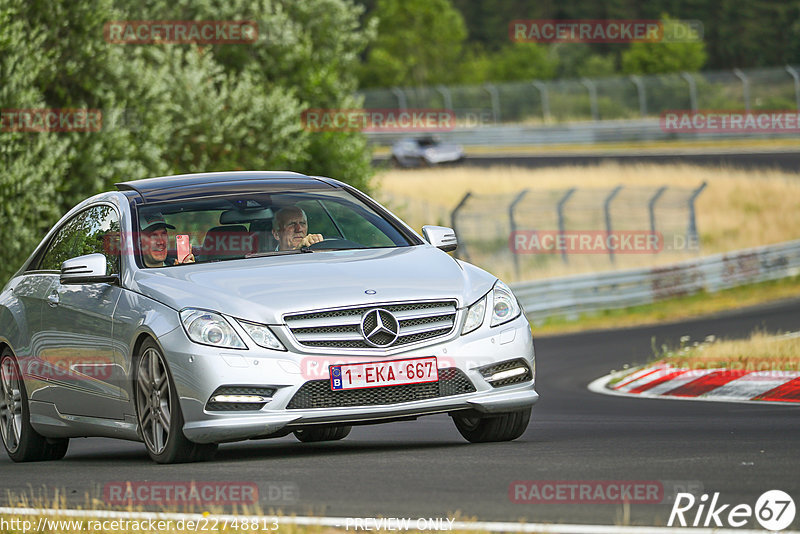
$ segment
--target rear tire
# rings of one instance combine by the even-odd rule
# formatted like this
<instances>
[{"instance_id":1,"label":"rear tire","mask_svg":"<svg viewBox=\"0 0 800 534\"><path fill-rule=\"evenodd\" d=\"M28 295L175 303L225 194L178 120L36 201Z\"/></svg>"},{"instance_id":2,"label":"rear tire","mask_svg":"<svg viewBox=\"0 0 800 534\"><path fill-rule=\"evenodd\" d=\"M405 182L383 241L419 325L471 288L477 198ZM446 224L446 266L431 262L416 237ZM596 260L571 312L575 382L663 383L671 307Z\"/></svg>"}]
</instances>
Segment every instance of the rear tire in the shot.
<instances>
[{"instance_id":1,"label":"rear tire","mask_svg":"<svg viewBox=\"0 0 800 534\"><path fill-rule=\"evenodd\" d=\"M520 437L528 427L531 415L531 407L522 410L494 415L488 415L471 412L467 414L453 414L452 417L459 432L469 442L475 443L509 441Z\"/></svg>"},{"instance_id":2,"label":"rear tire","mask_svg":"<svg viewBox=\"0 0 800 534\"><path fill-rule=\"evenodd\" d=\"M139 429L149 455L155 462L164 464L212 460L219 444L200 444L192 442L186 438L182 431L184 422L176 389L165 359L158 345L151 338L142 343L137 360L134 383L136 411Z\"/></svg>"},{"instance_id":3,"label":"rear tire","mask_svg":"<svg viewBox=\"0 0 800 534\"><path fill-rule=\"evenodd\" d=\"M68 449L69 439L63 438L47 438L37 433L30 423L30 413L27 393L19 366L11 350L6 348L0 356L0 434L5 448L10 458L15 462L24 462L57 460L64 457Z\"/></svg>"},{"instance_id":4,"label":"rear tire","mask_svg":"<svg viewBox=\"0 0 800 534\"><path fill-rule=\"evenodd\" d=\"M344 439L350 432L352 428L351 426L337 426L335 427L324 427L298 430L294 431L295 437L300 441L306 443L315 442L332 441Z\"/></svg>"}]
</instances>

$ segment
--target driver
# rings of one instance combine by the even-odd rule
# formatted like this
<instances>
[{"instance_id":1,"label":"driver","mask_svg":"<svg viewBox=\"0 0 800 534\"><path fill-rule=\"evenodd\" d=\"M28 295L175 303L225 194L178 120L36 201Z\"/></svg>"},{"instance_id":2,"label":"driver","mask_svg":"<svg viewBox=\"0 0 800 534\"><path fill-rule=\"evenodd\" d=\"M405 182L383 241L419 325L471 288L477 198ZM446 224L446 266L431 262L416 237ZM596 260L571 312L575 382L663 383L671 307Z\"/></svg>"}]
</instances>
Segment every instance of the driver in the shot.
<instances>
[{"instance_id":1,"label":"driver","mask_svg":"<svg viewBox=\"0 0 800 534\"><path fill-rule=\"evenodd\" d=\"M162 214L158 213L153 213L145 215L140 215L140 237L142 257L146 267L160 267L185 263L193 263L195 259L192 253L183 259L167 260L169 237L167 229L176 229L173 225L167 224Z\"/></svg>"},{"instance_id":2,"label":"driver","mask_svg":"<svg viewBox=\"0 0 800 534\"><path fill-rule=\"evenodd\" d=\"M294 206L290 206L279 210L275 215L272 232L274 237L278 242L277 250L291 250L309 246L324 240L322 234L308 234L308 224L305 212L301 209Z\"/></svg>"}]
</instances>

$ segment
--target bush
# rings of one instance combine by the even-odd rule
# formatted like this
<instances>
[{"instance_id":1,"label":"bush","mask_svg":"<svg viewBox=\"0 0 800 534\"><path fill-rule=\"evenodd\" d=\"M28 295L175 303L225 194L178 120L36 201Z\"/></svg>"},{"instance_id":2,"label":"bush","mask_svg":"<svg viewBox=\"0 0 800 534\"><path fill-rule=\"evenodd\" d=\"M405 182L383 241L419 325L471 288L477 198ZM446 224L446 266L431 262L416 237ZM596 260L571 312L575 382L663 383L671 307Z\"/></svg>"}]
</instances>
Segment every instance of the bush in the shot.
<instances>
[{"instance_id":1,"label":"bush","mask_svg":"<svg viewBox=\"0 0 800 534\"><path fill-rule=\"evenodd\" d=\"M88 0L70 3L7 0L0 5L0 109L41 108L89 108L103 111L102 131L49 133L0 131L0 161L4 162L0 182L0 227L16 240L0 249L0 283L6 281L61 214L83 198L112 187L115 182L161 175L203 171L285 169L334 177L369 190L371 154L361 133L317 133L303 130L300 113L307 108L352 108L361 104L353 99L359 56L371 34L359 28L360 9L347 0L230 1L216 6L209 2L150 0ZM111 20L256 20L260 34L255 44L197 45L116 45L103 40L103 26Z\"/></svg>"}]
</instances>

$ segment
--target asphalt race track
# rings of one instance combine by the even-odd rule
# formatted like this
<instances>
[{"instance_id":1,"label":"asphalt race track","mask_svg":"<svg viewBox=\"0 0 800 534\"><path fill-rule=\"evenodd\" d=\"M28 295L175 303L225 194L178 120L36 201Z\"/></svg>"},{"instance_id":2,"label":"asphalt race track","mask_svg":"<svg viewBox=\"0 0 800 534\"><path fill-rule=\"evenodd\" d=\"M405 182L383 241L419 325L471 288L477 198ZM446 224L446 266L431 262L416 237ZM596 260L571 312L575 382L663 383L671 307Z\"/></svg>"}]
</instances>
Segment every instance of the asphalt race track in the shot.
<instances>
[{"instance_id":1,"label":"asphalt race track","mask_svg":"<svg viewBox=\"0 0 800 534\"><path fill-rule=\"evenodd\" d=\"M14 464L3 454L0 460L0 488L17 495L61 490L71 505L86 505L86 494L101 499L105 483L131 481L239 481L259 483L262 509L305 515L410 517L454 517L517 521L610 524L623 524L625 511L621 504L535 504L510 502L509 485L516 480L563 481L682 481L702 486L706 493L720 492L720 502L754 506L760 493L778 488L800 499L800 470L797 458L800 441L800 406L741 404L621 398L590 393L585 387L590 381L628 363L643 363L651 353L651 340L676 344L683 334L699 340L708 335L740 337L759 327L772 332L800 329L800 299L688 322L633 329L537 339L537 383L541 398L528 431L521 439L511 443L468 445L458 434L447 416L433 416L416 421L355 428L347 440L326 444L301 444L292 437L223 445L213 463L163 466L150 463L141 444L102 439L74 439L65 460L34 464ZM672 506L668 504L631 504L630 524L665 526ZM2 504L19 504L11 499L2 491ZM288 496L270 489L291 487ZM752 519L749 528L761 528Z\"/></svg>"},{"instance_id":2,"label":"asphalt race track","mask_svg":"<svg viewBox=\"0 0 800 534\"><path fill-rule=\"evenodd\" d=\"M800 151L761 151L753 152L728 150L715 153L707 150L702 152L689 152L655 153L642 151L614 154L609 153L589 154L584 153L578 154L525 155L506 154L469 156L457 165L477 167L488 167L500 165L506 165L533 168L539 168L572 165L587 166L610 162L625 164L684 164L710 166L727 166L747 169L776 168L790 172L796 172L800 167ZM388 166L388 158L376 158L372 164L376 166Z\"/></svg>"}]
</instances>

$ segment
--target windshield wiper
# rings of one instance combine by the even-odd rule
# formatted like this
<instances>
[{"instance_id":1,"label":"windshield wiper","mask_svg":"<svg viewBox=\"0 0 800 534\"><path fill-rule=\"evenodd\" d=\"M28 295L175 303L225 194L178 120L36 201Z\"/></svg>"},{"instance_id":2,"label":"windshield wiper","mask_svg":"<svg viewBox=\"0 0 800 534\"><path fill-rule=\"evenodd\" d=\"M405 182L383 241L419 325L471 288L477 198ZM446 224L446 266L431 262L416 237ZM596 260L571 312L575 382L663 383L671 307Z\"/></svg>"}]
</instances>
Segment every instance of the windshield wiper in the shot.
<instances>
[{"instance_id":1,"label":"windshield wiper","mask_svg":"<svg viewBox=\"0 0 800 534\"><path fill-rule=\"evenodd\" d=\"M310 250L307 252L319 252L331 251L354 250L364 250L369 247L344 247L336 248L330 247L332 248L322 248L315 250Z\"/></svg>"},{"instance_id":2,"label":"windshield wiper","mask_svg":"<svg viewBox=\"0 0 800 534\"><path fill-rule=\"evenodd\" d=\"M299 249L295 249L276 251L269 251L254 253L250 253L244 256L246 258L262 257L271 256L286 255L304 253L312 253L316 251L314 251L306 247L303 247Z\"/></svg>"}]
</instances>

